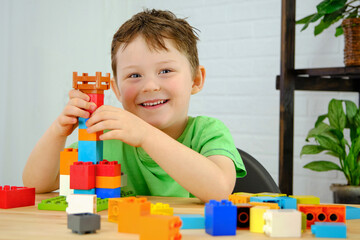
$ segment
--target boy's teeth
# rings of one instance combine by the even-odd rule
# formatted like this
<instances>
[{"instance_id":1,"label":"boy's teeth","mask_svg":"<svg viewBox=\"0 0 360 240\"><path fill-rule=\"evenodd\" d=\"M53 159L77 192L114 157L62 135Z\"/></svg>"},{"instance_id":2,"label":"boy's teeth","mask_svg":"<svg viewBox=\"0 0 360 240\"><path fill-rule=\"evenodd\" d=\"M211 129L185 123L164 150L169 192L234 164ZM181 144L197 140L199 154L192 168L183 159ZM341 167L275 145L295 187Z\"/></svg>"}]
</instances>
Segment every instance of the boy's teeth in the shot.
<instances>
[{"instance_id":1,"label":"boy's teeth","mask_svg":"<svg viewBox=\"0 0 360 240\"><path fill-rule=\"evenodd\" d=\"M144 103L141 105L146 106L153 106L164 103L164 100L158 100L160 101L149 103Z\"/></svg>"}]
</instances>

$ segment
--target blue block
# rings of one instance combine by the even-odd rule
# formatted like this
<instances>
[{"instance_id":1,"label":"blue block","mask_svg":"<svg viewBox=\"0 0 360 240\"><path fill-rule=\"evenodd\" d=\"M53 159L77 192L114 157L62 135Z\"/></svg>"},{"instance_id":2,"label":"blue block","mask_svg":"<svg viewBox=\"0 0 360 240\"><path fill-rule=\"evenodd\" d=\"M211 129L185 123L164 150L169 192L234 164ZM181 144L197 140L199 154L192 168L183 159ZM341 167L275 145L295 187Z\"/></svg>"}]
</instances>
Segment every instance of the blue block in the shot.
<instances>
[{"instance_id":1,"label":"blue block","mask_svg":"<svg viewBox=\"0 0 360 240\"><path fill-rule=\"evenodd\" d=\"M87 119L79 117L78 119L79 123L79 129L87 129L87 126L85 125L86 121L90 118L85 118Z\"/></svg>"},{"instance_id":2,"label":"blue block","mask_svg":"<svg viewBox=\"0 0 360 240\"><path fill-rule=\"evenodd\" d=\"M346 238L347 234L346 229L347 231L346 224L344 223L339 223L321 222L315 222L315 224L313 225L311 225L311 230L314 235L315 233L315 237L324 238Z\"/></svg>"},{"instance_id":3,"label":"blue block","mask_svg":"<svg viewBox=\"0 0 360 240\"><path fill-rule=\"evenodd\" d=\"M279 204L278 202L280 208L283 209L297 209L297 200L294 198L283 196L281 197L276 197L277 200L279 200Z\"/></svg>"},{"instance_id":4,"label":"blue block","mask_svg":"<svg viewBox=\"0 0 360 240\"><path fill-rule=\"evenodd\" d=\"M355 219L360 219L360 208L350 206L346 206L346 220Z\"/></svg>"},{"instance_id":5,"label":"blue block","mask_svg":"<svg viewBox=\"0 0 360 240\"><path fill-rule=\"evenodd\" d=\"M205 227L205 217L199 214L174 214L174 216L179 216L182 221L182 225L180 229L204 229Z\"/></svg>"},{"instance_id":6,"label":"blue block","mask_svg":"<svg viewBox=\"0 0 360 240\"><path fill-rule=\"evenodd\" d=\"M237 215L237 207L227 200L222 200L221 202L214 200L210 200L205 206L205 232L213 236L217 236L236 235Z\"/></svg>"},{"instance_id":7,"label":"blue block","mask_svg":"<svg viewBox=\"0 0 360 240\"><path fill-rule=\"evenodd\" d=\"M91 162L94 164L96 164L103 160L102 158L103 156L103 141L78 141L78 161L83 162Z\"/></svg>"},{"instance_id":8,"label":"blue block","mask_svg":"<svg viewBox=\"0 0 360 240\"><path fill-rule=\"evenodd\" d=\"M260 197L250 197L250 202L258 202L273 203L278 203L278 200L274 197L262 196L258 196Z\"/></svg>"},{"instance_id":9,"label":"blue block","mask_svg":"<svg viewBox=\"0 0 360 240\"><path fill-rule=\"evenodd\" d=\"M74 194L95 194L95 188L87 190L84 190L74 189Z\"/></svg>"},{"instance_id":10,"label":"blue block","mask_svg":"<svg viewBox=\"0 0 360 240\"><path fill-rule=\"evenodd\" d=\"M118 188L111 189L109 188L96 188L96 194L98 198L103 198L101 199L108 198L117 198L121 197L121 189L120 187Z\"/></svg>"}]
</instances>

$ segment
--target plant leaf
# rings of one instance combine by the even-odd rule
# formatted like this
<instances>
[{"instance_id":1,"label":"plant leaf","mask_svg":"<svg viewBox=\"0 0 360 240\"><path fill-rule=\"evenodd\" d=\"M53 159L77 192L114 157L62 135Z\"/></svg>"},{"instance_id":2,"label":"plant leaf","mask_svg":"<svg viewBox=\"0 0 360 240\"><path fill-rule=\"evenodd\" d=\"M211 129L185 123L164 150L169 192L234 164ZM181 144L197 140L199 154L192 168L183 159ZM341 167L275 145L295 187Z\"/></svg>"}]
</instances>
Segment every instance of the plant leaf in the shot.
<instances>
[{"instance_id":1,"label":"plant leaf","mask_svg":"<svg viewBox=\"0 0 360 240\"><path fill-rule=\"evenodd\" d=\"M324 136L316 136L315 138L321 146L327 150L329 150L333 151L338 154L343 160L345 157L345 149L343 148L337 143L332 139L328 137Z\"/></svg>"},{"instance_id":2,"label":"plant leaf","mask_svg":"<svg viewBox=\"0 0 360 240\"><path fill-rule=\"evenodd\" d=\"M319 24L316 27L315 25L314 31L314 35L316 36L321 33L331 25L331 23L329 22L324 22L322 19Z\"/></svg>"},{"instance_id":3,"label":"plant leaf","mask_svg":"<svg viewBox=\"0 0 360 240\"><path fill-rule=\"evenodd\" d=\"M315 171L320 171L318 172L327 171L333 170L342 171L342 169L336 164L332 162L328 161L313 161L303 166L303 168L306 168Z\"/></svg>"},{"instance_id":4,"label":"plant leaf","mask_svg":"<svg viewBox=\"0 0 360 240\"><path fill-rule=\"evenodd\" d=\"M316 13L309 15L301 19L296 21L296 24L305 24L310 22L313 17L317 15L317 13Z\"/></svg>"},{"instance_id":5,"label":"plant leaf","mask_svg":"<svg viewBox=\"0 0 360 240\"><path fill-rule=\"evenodd\" d=\"M327 150L322 147L323 146L315 145L304 145L301 151L300 156L300 157L305 154L317 154L325 150Z\"/></svg>"},{"instance_id":6,"label":"plant leaf","mask_svg":"<svg viewBox=\"0 0 360 240\"><path fill-rule=\"evenodd\" d=\"M332 151L327 151L325 154L338 158L339 158L339 155L336 153Z\"/></svg>"},{"instance_id":7,"label":"plant leaf","mask_svg":"<svg viewBox=\"0 0 360 240\"><path fill-rule=\"evenodd\" d=\"M341 100L332 99L329 104L328 109L328 118L331 126L341 131L345 128L346 124L346 116L343 109L342 102Z\"/></svg>"},{"instance_id":8,"label":"plant leaf","mask_svg":"<svg viewBox=\"0 0 360 240\"><path fill-rule=\"evenodd\" d=\"M357 113L353 119L354 121L354 123L357 129L358 128L360 127L360 112L357 112Z\"/></svg>"},{"instance_id":9,"label":"plant leaf","mask_svg":"<svg viewBox=\"0 0 360 240\"><path fill-rule=\"evenodd\" d=\"M316 124L317 126L309 131L307 137L306 136L306 141L308 141L308 139L314 137L323 133L324 132L329 130L330 128L331 127L327 124L322 122L320 122Z\"/></svg>"},{"instance_id":10,"label":"plant leaf","mask_svg":"<svg viewBox=\"0 0 360 240\"><path fill-rule=\"evenodd\" d=\"M325 115L320 115L317 120L315 124L315 127L319 127L317 126L324 121L327 117L327 114L323 114Z\"/></svg>"},{"instance_id":11,"label":"plant leaf","mask_svg":"<svg viewBox=\"0 0 360 240\"><path fill-rule=\"evenodd\" d=\"M332 13L342 8L344 8L345 5L347 0L325 0L323 1L317 5L317 9L318 13L323 14L327 14Z\"/></svg>"},{"instance_id":12,"label":"plant leaf","mask_svg":"<svg viewBox=\"0 0 360 240\"><path fill-rule=\"evenodd\" d=\"M341 24L340 26L339 26L336 28L335 37L337 37L343 34L343 29Z\"/></svg>"},{"instance_id":13,"label":"plant leaf","mask_svg":"<svg viewBox=\"0 0 360 240\"><path fill-rule=\"evenodd\" d=\"M316 22L316 21L322 17L323 17L323 14L320 14L317 13L310 15L296 22L298 24L304 24L303 28L300 30L302 31L306 29L310 23Z\"/></svg>"},{"instance_id":14,"label":"plant leaf","mask_svg":"<svg viewBox=\"0 0 360 240\"><path fill-rule=\"evenodd\" d=\"M358 109L355 103L351 101L347 100L344 100L345 104L346 112L346 116L348 120L351 123L349 124L353 124L354 120L353 120L357 113Z\"/></svg>"}]
</instances>

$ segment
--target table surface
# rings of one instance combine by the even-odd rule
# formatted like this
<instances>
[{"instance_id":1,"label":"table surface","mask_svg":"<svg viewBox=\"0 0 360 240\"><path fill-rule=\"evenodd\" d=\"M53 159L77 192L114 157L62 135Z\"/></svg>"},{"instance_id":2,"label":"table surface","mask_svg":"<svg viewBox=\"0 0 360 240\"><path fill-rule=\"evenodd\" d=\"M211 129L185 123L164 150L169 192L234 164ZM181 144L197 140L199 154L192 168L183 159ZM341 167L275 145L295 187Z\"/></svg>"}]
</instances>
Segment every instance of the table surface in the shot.
<instances>
[{"instance_id":1,"label":"table surface","mask_svg":"<svg viewBox=\"0 0 360 240\"><path fill-rule=\"evenodd\" d=\"M77 239L82 237L88 239L127 239L125 240L139 239L139 235L135 234L126 234L117 232L117 227L116 223L108 222L108 215L106 210L98 213L101 217L101 229L94 234L79 235L72 233L70 229L67 229L67 217L66 212L60 211L37 210L37 205L42 200L58 196L57 192L45 194L36 194L35 206L7 209L0 209L0 239ZM170 207L173 207L175 214L204 214L204 204L195 198L181 198L159 197L146 197L153 203L161 202L170 204ZM213 236L206 234L204 229L198 230L181 230L182 239L214 239L218 240L225 239L270 239L265 234L257 233L252 233L247 230L237 230L237 236L217 236L215 239ZM347 229L348 239L360 239L360 220L347 220ZM302 238L314 238L309 229L302 234ZM280 238L285 240L286 238Z\"/></svg>"}]
</instances>

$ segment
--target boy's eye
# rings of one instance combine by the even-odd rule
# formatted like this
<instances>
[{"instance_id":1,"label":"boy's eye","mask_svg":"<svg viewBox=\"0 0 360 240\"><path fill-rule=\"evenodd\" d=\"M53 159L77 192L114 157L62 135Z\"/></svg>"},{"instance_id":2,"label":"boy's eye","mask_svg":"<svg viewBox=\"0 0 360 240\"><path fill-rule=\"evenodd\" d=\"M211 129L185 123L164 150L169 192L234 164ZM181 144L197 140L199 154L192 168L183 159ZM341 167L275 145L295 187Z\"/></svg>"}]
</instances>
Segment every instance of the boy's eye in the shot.
<instances>
[{"instance_id":1,"label":"boy's eye","mask_svg":"<svg viewBox=\"0 0 360 240\"><path fill-rule=\"evenodd\" d=\"M136 73L132 74L131 75L130 73L129 78L137 78L141 77L141 75Z\"/></svg>"},{"instance_id":2,"label":"boy's eye","mask_svg":"<svg viewBox=\"0 0 360 240\"><path fill-rule=\"evenodd\" d=\"M160 74L164 74L169 73L172 71L168 69L163 69L165 70L161 70L160 73Z\"/></svg>"}]
</instances>

